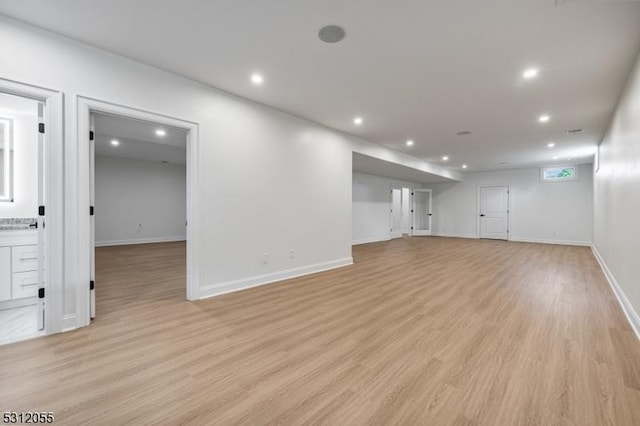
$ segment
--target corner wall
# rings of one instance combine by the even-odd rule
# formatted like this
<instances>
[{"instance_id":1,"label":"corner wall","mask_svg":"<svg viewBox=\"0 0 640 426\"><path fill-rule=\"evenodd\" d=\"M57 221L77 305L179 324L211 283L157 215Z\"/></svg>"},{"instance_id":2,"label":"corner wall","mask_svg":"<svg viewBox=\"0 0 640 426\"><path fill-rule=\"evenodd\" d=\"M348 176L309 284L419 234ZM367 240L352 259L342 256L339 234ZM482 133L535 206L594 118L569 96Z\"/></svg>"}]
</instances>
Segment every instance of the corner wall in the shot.
<instances>
[{"instance_id":1,"label":"corner wall","mask_svg":"<svg viewBox=\"0 0 640 426\"><path fill-rule=\"evenodd\" d=\"M628 317L635 328L636 333L640 338L640 160L640 56L632 71L608 130L599 147L599 168L594 176L594 251L599 259L623 306Z\"/></svg>"}]
</instances>

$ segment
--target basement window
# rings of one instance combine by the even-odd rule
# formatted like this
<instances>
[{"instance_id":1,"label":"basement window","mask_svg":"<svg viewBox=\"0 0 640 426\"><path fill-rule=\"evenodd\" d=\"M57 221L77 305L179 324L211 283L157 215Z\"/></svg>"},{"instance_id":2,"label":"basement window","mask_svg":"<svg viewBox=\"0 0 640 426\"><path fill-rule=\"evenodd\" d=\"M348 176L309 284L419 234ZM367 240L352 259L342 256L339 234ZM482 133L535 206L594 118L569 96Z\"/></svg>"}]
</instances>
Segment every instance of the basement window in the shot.
<instances>
[{"instance_id":1,"label":"basement window","mask_svg":"<svg viewBox=\"0 0 640 426\"><path fill-rule=\"evenodd\" d=\"M574 181L578 179L577 166L557 166L551 167L541 168L541 181L546 182L569 181Z\"/></svg>"}]
</instances>

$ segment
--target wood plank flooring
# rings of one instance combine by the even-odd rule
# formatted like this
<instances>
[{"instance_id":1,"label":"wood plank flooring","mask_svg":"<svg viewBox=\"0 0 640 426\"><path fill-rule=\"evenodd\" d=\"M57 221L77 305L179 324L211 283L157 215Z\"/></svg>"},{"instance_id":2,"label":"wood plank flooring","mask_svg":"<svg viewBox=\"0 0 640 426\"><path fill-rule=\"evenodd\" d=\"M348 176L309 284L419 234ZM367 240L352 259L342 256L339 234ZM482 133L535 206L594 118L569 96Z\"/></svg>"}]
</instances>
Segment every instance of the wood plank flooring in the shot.
<instances>
[{"instance_id":1,"label":"wood plank flooring","mask_svg":"<svg viewBox=\"0 0 640 426\"><path fill-rule=\"evenodd\" d=\"M89 328L0 347L0 410L54 410L57 424L83 425L158 424L200 424L460 425L640 425L640 347L589 248L429 237L408 238L354 247L355 265L193 303L185 301L184 243L171 243L98 249L97 267L97 318Z\"/></svg>"}]
</instances>

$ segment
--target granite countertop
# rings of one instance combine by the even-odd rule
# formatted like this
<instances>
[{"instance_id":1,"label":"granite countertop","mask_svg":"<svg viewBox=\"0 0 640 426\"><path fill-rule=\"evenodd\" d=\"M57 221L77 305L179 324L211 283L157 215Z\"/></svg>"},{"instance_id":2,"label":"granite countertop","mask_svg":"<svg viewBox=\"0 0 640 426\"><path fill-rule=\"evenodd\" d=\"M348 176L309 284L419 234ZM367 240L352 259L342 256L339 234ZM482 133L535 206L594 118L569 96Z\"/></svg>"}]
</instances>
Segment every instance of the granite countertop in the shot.
<instances>
[{"instance_id":1,"label":"granite countertop","mask_svg":"<svg viewBox=\"0 0 640 426\"><path fill-rule=\"evenodd\" d=\"M37 218L0 218L0 231L26 230L35 229L35 225L37 222Z\"/></svg>"}]
</instances>

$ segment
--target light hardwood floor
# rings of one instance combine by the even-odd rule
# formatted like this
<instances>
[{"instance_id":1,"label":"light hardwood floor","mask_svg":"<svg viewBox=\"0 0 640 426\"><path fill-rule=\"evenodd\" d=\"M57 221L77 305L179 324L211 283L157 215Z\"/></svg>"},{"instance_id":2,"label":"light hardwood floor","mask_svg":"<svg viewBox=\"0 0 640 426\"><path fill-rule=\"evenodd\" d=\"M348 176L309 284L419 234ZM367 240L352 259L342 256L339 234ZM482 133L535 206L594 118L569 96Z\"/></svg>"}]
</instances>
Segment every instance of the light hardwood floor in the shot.
<instances>
[{"instance_id":1,"label":"light hardwood floor","mask_svg":"<svg viewBox=\"0 0 640 426\"><path fill-rule=\"evenodd\" d=\"M68 333L0 347L0 410L54 410L57 424L318 424L341 425L375 424L430 425L640 425L640 347L589 248L494 241L435 238L408 238L354 247L353 266L192 303L184 301L184 244L174 243L98 249L97 318L90 327Z\"/></svg>"}]
</instances>

